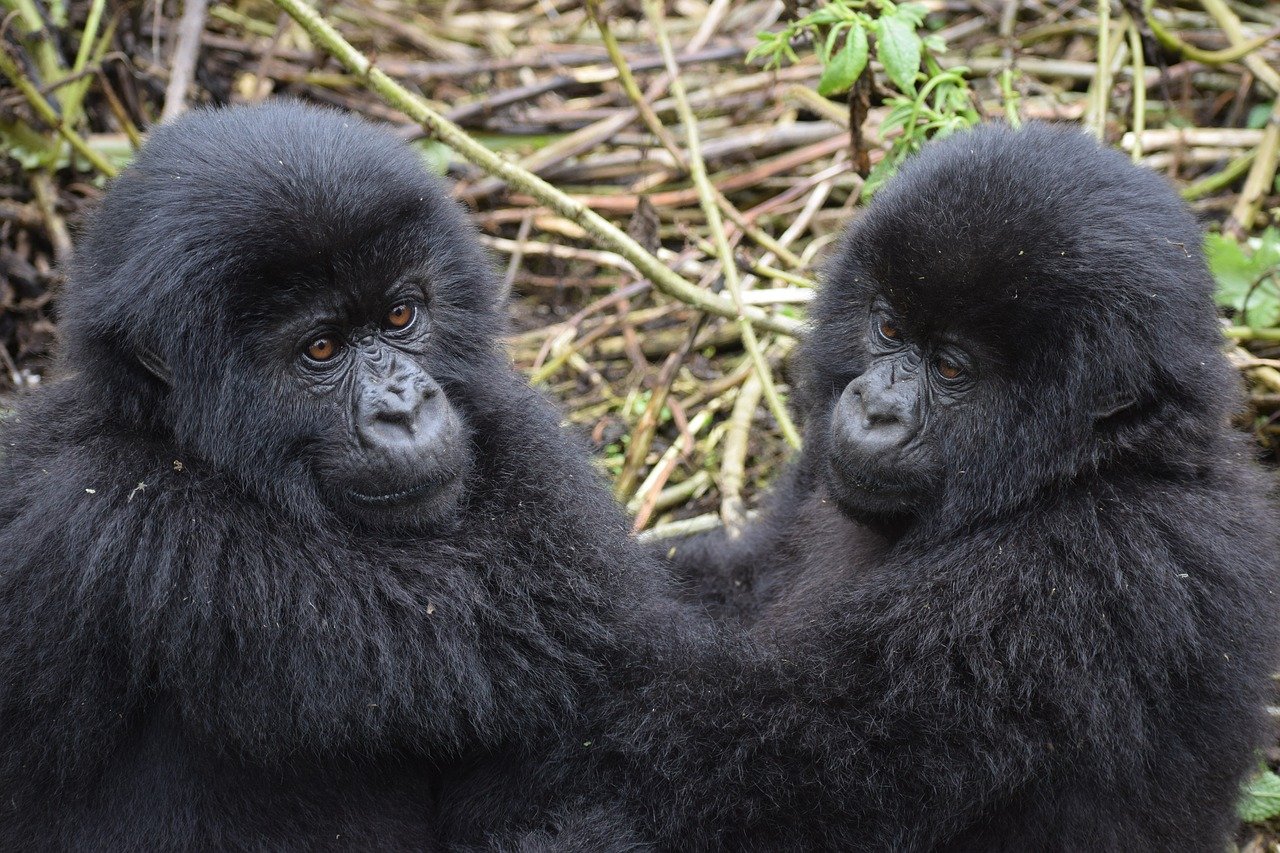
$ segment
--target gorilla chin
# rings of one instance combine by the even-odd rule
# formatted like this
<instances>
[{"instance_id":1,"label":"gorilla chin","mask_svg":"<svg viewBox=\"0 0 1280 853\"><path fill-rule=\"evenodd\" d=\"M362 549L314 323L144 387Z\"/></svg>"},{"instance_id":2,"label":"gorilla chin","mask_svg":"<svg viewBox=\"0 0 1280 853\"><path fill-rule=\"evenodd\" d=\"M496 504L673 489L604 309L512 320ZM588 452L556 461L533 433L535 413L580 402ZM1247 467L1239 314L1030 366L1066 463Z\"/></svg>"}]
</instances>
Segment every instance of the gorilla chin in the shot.
<instances>
[{"instance_id":1,"label":"gorilla chin","mask_svg":"<svg viewBox=\"0 0 1280 853\"><path fill-rule=\"evenodd\" d=\"M875 464L853 448L834 437L824 468L823 479L830 497L843 514L853 520L883 532L889 529L899 529L920 515L937 485L911 473L905 463L900 467L890 468Z\"/></svg>"},{"instance_id":2,"label":"gorilla chin","mask_svg":"<svg viewBox=\"0 0 1280 853\"><path fill-rule=\"evenodd\" d=\"M850 519L878 530L888 527L899 527L917 515L920 498L915 490L852 472L849 466L834 457L828 463L825 479L827 490L840 511Z\"/></svg>"},{"instance_id":3,"label":"gorilla chin","mask_svg":"<svg viewBox=\"0 0 1280 853\"><path fill-rule=\"evenodd\" d=\"M457 464L432 471L418 471L419 479L396 491L375 492L365 486L348 486L333 496L336 512L366 528L399 527L430 530L450 527L456 519L470 465L469 459L461 458ZM387 489L386 481L378 488Z\"/></svg>"},{"instance_id":4,"label":"gorilla chin","mask_svg":"<svg viewBox=\"0 0 1280 853\"><path fill-rule=\"evenodd\" d=\"M401 452L386 452L385 448L365 447L350 456L333 460L334 464L320 466L316 476L324 486L326 500L336 513L364 527L371 528L398 527L425 530L448 528L456 518L473 463L464 430L450 409L440 427Z\"/></svg>"}]
</instances>

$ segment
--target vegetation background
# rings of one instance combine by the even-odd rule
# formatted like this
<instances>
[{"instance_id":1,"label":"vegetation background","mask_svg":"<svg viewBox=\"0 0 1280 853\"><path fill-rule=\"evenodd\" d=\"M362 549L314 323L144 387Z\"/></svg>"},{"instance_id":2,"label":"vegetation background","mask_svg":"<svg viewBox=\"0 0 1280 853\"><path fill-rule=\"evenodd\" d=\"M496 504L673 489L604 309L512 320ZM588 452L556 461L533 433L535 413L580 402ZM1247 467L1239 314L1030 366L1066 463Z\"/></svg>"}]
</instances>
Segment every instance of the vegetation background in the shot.
<instances>
[{"instance_id":1,"label":"vegetation background","mask_svg":"<svg viewBox=\"0 0 1280 853\"><path fill-rule=\"evenodd\" d=\"M825 253L841 227L903 160L928 139L983 120L1072 122L1171 179L1211 231L1205 245L1219 286L1225 347L1250 391L1238 425L1256 435L1260 458L1280 463L1280 5L1264 0L930 0L910 4L878 0L354 0L309 5L303 0L0 0L0 400L43 381L58 339L58 294L79 221L153 126L195 105L249 102L284 95L340 107L388 124L454 185L515 296L510 351L519 367L563 404L568 420L588 438L643 537L741 524L800 436L786 410L788 360ZM1243 800L1242 850L1280 850L1280 777L1264 767Z\"/></svg>"}]
</instances>

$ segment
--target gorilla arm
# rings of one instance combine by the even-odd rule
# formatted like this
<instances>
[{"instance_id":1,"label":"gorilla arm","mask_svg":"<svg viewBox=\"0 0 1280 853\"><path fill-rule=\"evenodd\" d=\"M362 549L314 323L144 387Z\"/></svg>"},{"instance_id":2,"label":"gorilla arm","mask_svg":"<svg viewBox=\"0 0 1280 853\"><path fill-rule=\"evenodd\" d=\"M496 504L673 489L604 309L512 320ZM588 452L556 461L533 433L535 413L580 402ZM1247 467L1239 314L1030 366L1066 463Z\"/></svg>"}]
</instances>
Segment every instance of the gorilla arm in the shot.
<instances>
[{"instance_id":1,"label":"gorilla arm","mask_svg":"<svg viewBox=\"0 0 1280 853\"><path fill-rule=\"evenodd\" d=\"M795 561L795 556L788 552L785 531L799 522L799 500L792 497L795 472L793 466L773 493L773 524L749 524L744 531L732 533L723 528L675 540L661 540L653 544L653 552L664 560L683 597L690 602L702 605L714 618L749 623L770 598L777 581Z\"/></svg>"},{"instance_id":2,"label":"gorilla arm","mask_svg":"<svg viewBox=\"0 0 1280 853\"><path fill-rule=\"evenodd\" d=\"M1051 542L1018 546L1017 530L992 530L990 538L949 554L945 548L894 562L851 581L811 587L818 597L786 611L807 615L788 624L765 623L772 635L746 658L734 641L668 675L656 674L638 698L639 718L616 730L634 773L657 773L636 788L656 817L660 842L676 845L748 845L768 848L921 849L976 823L997 796L1002 802L1050 774L1072 773L1069 755L1085 744L1092 753L1114 752L1116 767L1090 766L1080 785L1104 797L1135 742L1151 736L1142 696L1158 695L1150 683L1188 666L1172 659L1180 644L1162 647L1126 635L1124 642L1143 651L1143 659L1108 657L1122 631L1142 621L1141 614L1099 607L1116 598L1099 566L1072 564ZM1169 591L1153 584L1150 596L1167 599ZM1157 578L1166 564L1147 573Z\"/></svg>"},{"instance_id":3,"label":"gorilla arm","mask_svg":"<svg viewBox=\"0 0 1280 853\"><path fill-rule=\"evenodd\" d=\"M702 605L714 618L751 625L761 612L786 596L788 588L805 582L804 543L813 538L839 540L844 546L843 559L852 570L872 565L883 555L887 542L870 528L844 523L822 497L814 495L813 475L809 471L810 457L803 455L790 465L771 489L760 517L735 536L723 528L682 539L656 542L653 550L664 559L685 600Z\"/></svg>"},{"instance_id":4,"label":"gorilla arm","mask_svg":"<svg viewBox=\"0 0 1280 853\"><path fill-rule=\"evenodd\" d=\"M125 663L133 639L123 630L126 589L135 553L133 544L146 535L146 518L125 508L127 492L139 483L114 484L100 475L105 469L88 449L79 453L47 453L28 459L31 426L21 430L16 422L6 426L6 438L14 439L0 469L0 643L0 777L12 797L54 780L45 778L51 768L73 772L102 761L128 716L132 694L144 683L144 673L129 672ZM41 472L35 477L15 475L18 470Z\"/></svg>"}]
</instances>

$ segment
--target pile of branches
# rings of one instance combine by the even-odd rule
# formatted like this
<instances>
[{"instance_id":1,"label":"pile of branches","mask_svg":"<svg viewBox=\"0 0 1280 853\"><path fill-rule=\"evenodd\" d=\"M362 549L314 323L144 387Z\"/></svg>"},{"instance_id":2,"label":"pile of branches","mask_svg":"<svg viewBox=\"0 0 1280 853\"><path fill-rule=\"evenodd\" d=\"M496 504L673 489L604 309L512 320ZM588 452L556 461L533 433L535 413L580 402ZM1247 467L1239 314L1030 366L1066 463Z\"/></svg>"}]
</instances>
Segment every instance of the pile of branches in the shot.
<instances>
[{"instance_id":1,"label":"pile of branches","mask_svg":"<svg viewBox=\"0 0 1280 853\"><path fill-rule=\"evenodd\" d=\"M920 144L933 127L920 116L946 106L953 116L1074 121L1174 180L1212 228L1225 232L1222 261L1247 281L1224 299L1224 340L1251 386L1250 408L1242 421L1273 454L1280 439L1280 316L1248 311L1276 288L1280 264L1257 239L1277 213L1276 165L1280 155L1280 11L1268 3L1222 0L1174 4L935 0L902 9L878 0L801 3L758 0L420 2L373 0L304 5L299 0L129 3L110 0L0 0L4 8L0 129L7 155L0 164L0 390L40 382L57 341L57 296L77 223L155 123L193 106L292 96L341 107L390 124L453 180L515 296L512 357L593 441L620 497L636 514L636 528L654 536L743 521L758 487L773 476L799 436L786 411L787 362L825 251L865 197L877 165ZM910 21L903 43L921 55L923 80L946 80L950 105L931 102L882 55L891 35L875 25L890 14ZM864 22L880 52L854 67ZM764 42L784 61L771 68L747 54ZM824 8L844 9L843 30L813 15Z\"/></svg>"}]
</instances>

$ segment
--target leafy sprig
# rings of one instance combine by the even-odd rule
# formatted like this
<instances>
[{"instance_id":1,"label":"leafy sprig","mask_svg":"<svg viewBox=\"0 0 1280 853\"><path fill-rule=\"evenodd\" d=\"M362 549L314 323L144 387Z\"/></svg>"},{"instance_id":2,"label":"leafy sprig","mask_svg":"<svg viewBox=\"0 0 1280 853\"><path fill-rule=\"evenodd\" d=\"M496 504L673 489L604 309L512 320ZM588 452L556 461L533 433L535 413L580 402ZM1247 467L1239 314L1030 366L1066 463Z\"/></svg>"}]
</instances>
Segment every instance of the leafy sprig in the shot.
<instances>
[{"instance_id":1,"label":"leafy sprig","mask_svg":"<svg viewBox=\"0 0 1280 853\"><path fill-rule=\"evenodd\" d=\"M747 60L763 59L766 68L778 67L785 61L799 61L795 48L804 38L812 41L823 66L817 92L827 98L849 91L870 68L872 54L881 63L891 94L884 102L891 108L880 128L881 138L891 139L890 149L867 177L862 194L869 197L896 169L899 164L930 138L943 136L978 122L964 68L943 69L936 58L947 49L940 36L921 33L927 9L917 3L895 3L890 0L830 0L805 16L798 18L779 31L761 33Z\"/></svg>"}]
</instances>

